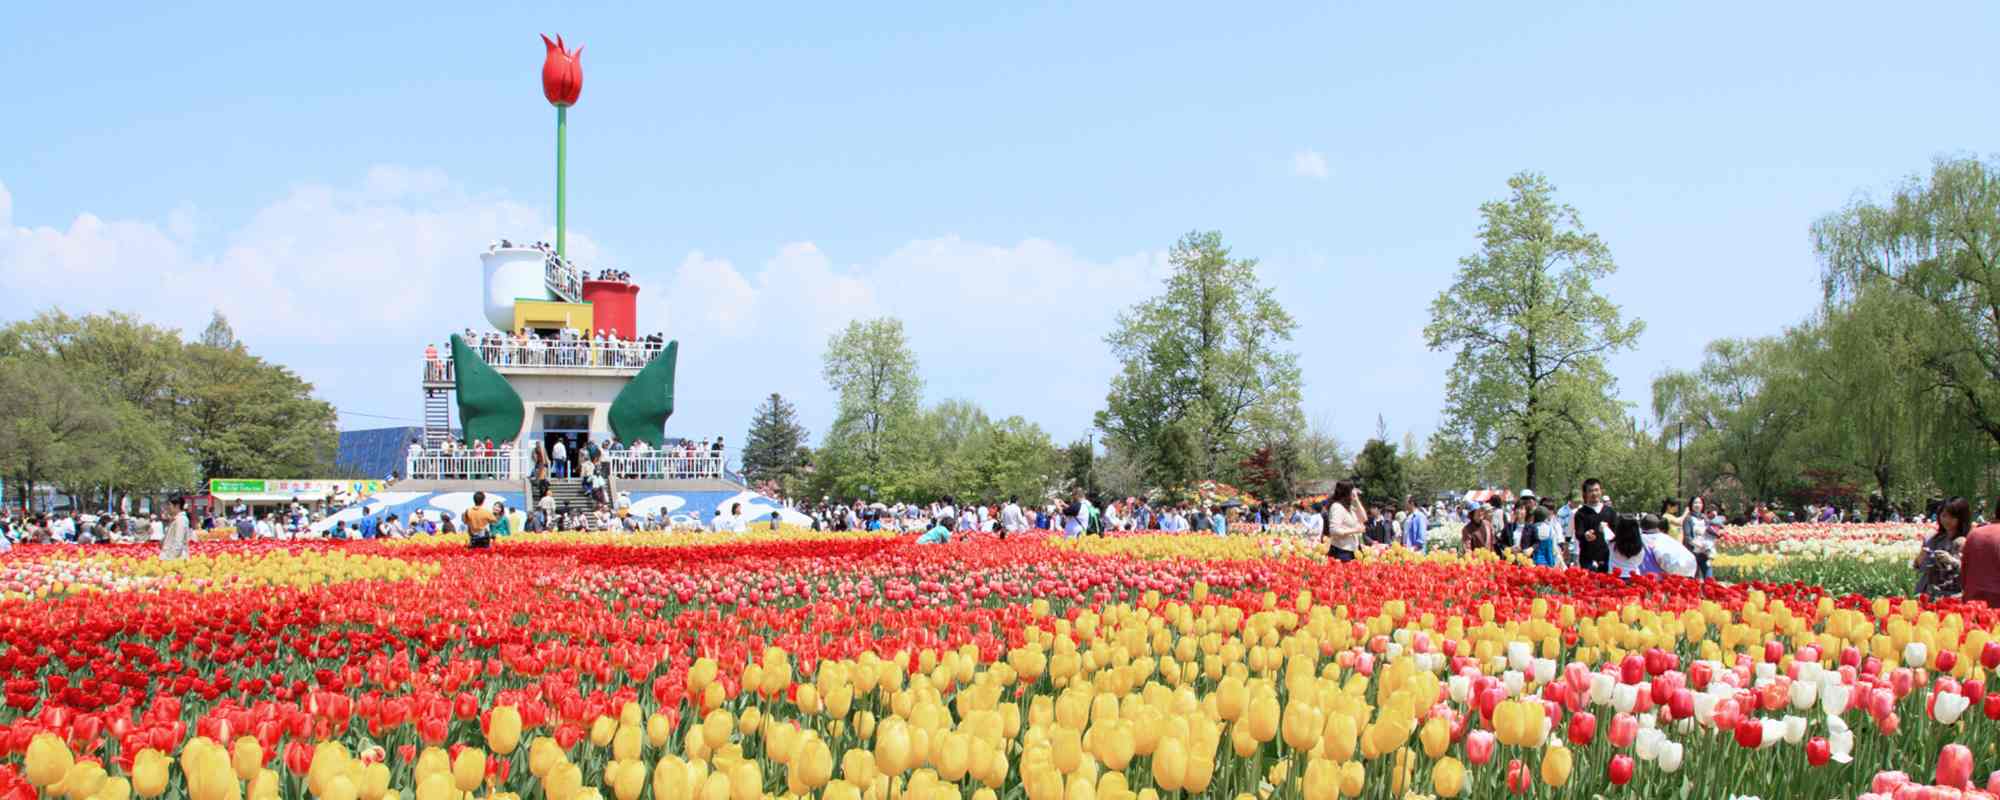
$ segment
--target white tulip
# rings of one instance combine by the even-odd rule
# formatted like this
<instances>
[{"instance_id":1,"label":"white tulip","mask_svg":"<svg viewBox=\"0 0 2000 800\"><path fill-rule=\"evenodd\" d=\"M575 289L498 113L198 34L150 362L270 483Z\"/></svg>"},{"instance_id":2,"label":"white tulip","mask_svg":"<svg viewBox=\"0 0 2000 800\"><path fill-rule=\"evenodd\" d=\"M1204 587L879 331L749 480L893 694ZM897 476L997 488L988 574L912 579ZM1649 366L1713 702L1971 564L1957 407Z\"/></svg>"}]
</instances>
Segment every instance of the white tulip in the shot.
<instances>
[{"instance_id":1,"label":"white tulip","mask_svg":"<svg viewBox=\"0 0 2000 800\"><path fill-rule=\"evenodd\" d=\"M1502 674L1502 683L1510 697L1520 695L1526 684L1526 677L1521 671L1511 669Z\"/></svg>"},{"instance_id":2,"label":"white tulip","mask_svg":"<svg viewBox=\"0 0 2000 800\"><path fill-rule=\"evenodd\" d=\"M1828 720L1828 739L1832 760L1838 763L1850 763L1852 759L1851 755L1854 743L1854 734L1841 717L1829 715Z\"/></svg>"},{"instance_id":3,"label":"white tulip","mask_svg":"<svg viewBox=\"0 0 2000 800\"><path fill-rule=\"evenodd\" d=\"M1776 719L1765 718L1760 720L1762 731L1762 735L1758 750L1768 748L1774 745L1780 740L1786 738L1786 723Z\"/></svg>"},{"instance_id":4,"label":"white tulip","mask_svg":"<svg viewBox=\"0 0 2000 800\"><path fill-rule=\"evenodd\" d=\"M1452 702L1461 704L1467 702L1470 690L1471 681L1466 675L1454 675L1447 679L1448 692Z\"/></svg>"},{"instance_id":5,"label":"white tulip","mask_svg":"<svg viewBox=\"0 0 2000 800\"><path fill-rule=\"evenodd\" d=\"M1665 734L1655 729L1642 729L1638 731L1634 744L1635 753L1641 760L1652 761L1657 757L1661 745L1665 740Z\"/></svg>"},{"instance_id":6,"label":"white tulip","mask_svg":"<svg viewBox=\"0 0 2000 800\"><path fill-rule=\"evenodd\" d=\"M1668 740L1661 743L1656 761L1662 770L1669 773L1676 772L1682 765L1684 754L1683 746L1678 742Z\"/></svg>"},{"instance_id":7,"label":"white tulip","mask_svg":"<svg viewBox=\"0 0 2000 800\"><path fill-rule=\"evenodd\" d=\"M1941 724L1950 725L1957 722L1970 705L1970 700L1961 694L1955 693L1933 694L1931 705L1934 718Z\"/></svg>"},{"instance_id":8,"label":"white tulip","mask_svg":"<svg viewBox=\"0 0 2000 800\"><path fill-rule=\"evenodd\" d=\"M1539 684L1547 684L1554 679L1557 669L1557 663L1552 659L1537 658L1532 663L1532 674L1535 682Z\"/></svg>"},{"instance_id":9,"label":"white tulip","mask_svg":"<svg viewBox=\"0 0 2000 800\"><path fill-rule=\"evenodd\" d=\"M1515 670L1526 670L1533 659L1533 651L1531 645L1526 642L1508 642L1506 654L1509 668Z\"/></svg>"},{"instance_id":10,"label":"white tulip","mask_svg":"<svg viewBox=\"0 0 2000 800\"><path fill-rule=\"evenodd\" d=\"M1843 684L1827 685L1821 693L1821 701L1823 709L1831 715L1839 715L1848 709L1853 687Z\"/></svg>"},{"instance_id":11,"label":"white tulip","mask_svg":"<svg viewBox=\"0 0 2000 800\"><path fill-rule=\"evenodd\" d=\"M1714 711L1720 699L1716 694L1707 693L1693 695L1693 702L1694 717L1702 726L1709 726L1714 724Z\"/></svg>"},{"instance_id":12,"label":"white tulip","mask_svg":"<svg viewBox=\"0 0 2000 800\"><path fill-rule=\"evenodd\" d=\"M1612 705L1615 710L1621 713L1630 712L1636 704L1638 693L1637 687L1633 685L1619 684L1613 691Z\"/></svg>"},{"instance_id":13,"label":"white tulip","mask_svg":"<svg viewBox=\"0 0 2000 800\"><path fill-rule=\"evenodd\" d=\"M1913 668L1919 668L1927 665L1927 647L1921 642L1913 641L1906 644L1903 654L1905 666Z\"/></svg>"},{"instance_id":14,"label":"white tulip","mask_svg":"<svg viewBox=\"0 0 2000 800\"><path fill-rule=\"evenodd\" d=\"M1590 701L1596 705L1607 705L1611 702L1614 688L1617 684L1615 679L1611 676L1600 672L1590 674Z\"/></svg>"},{"instance_id":15,"label":"white tulip","mask_svg":"<svg viewBox=\"0 0 2000 800\"><path fill-rule=\"evenodd\" d=\"M1755 677L1754 686L1761 686L1773 681L1777 673L1777 664L1769 662L1760 662L1755 667L1754 671Z\"/></svg>"},{"instance_id":16,"label":"white tulip","mask_svg":"<svg viewBox=\"0 0 2000 800\"><path fill-rule=\"evenodd\" d=\"M1804 739L1808 726L1808 721L1804 716L1788 715L1782 719L1782 735L1787 743L1796 744Z\"/></svg>"},{"instance_id":17,"label":"white tulip","mask_svg":"<svg viewBox=\"0 0 2000 800\"><path fill-rule=\"evenodd\" d=\"M1789 696L1792 707L1797 710L1803 710L1810 709L1818 698L1819 685L1815 682L1801 680L1793 682L1789 689Z\"/></svg>"}]
</instances>

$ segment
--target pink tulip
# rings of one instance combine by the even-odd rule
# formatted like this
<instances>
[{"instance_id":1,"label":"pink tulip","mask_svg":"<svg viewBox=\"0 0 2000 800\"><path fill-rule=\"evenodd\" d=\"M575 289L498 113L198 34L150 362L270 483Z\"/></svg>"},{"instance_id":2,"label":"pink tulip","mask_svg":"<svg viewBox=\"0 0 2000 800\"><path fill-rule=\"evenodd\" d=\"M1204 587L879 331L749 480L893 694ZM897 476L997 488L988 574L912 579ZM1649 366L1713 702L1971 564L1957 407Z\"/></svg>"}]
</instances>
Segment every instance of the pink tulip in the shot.
<instances>
[{"instance_id":1,"label":"pink tulip","mask_svg":"<svg viewBox=\"0 0 2000 800\"><path fill-rule=\"evenodd\" d=\"M1952 743L1944 746L1940 753L1935 774L1935 783L1960 789L1967 789L1973 769L1973 756L1971 750L1962 744Z\"/></svg>"}]
</instances>

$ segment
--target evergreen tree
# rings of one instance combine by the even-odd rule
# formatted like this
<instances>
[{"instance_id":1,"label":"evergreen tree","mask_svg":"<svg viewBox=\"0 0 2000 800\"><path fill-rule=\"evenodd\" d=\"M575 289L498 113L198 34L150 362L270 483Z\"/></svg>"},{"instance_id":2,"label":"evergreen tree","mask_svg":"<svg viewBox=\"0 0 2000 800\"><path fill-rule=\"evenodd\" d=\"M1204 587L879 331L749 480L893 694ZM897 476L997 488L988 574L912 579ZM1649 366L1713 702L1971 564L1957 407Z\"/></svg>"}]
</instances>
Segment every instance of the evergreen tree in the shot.
<instances>
[{"instance_id":1,"label":"evergreen tree","mask_svg":"<svg viewBox=\"0 0 2000 800\"><path fill-rule=\"evenodd\" d=\"M757 409L742 452L742 463L745 477L752 482L777 481L781 483L797 476L805 463L801 458L802 448L808 436L807 430L798 422L795 406L777 393L773 393Z\"/></svg>"}]
</instances>

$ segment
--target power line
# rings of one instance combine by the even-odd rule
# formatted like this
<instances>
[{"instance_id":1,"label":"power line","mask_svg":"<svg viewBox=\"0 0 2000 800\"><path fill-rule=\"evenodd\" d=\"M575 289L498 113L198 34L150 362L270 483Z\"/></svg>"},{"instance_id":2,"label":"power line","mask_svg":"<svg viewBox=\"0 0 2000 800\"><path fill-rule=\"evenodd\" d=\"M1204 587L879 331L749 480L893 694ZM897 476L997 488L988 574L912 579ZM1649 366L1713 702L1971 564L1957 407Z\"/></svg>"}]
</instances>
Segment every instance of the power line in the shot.
<instances>
[{"instance_id":1,"label":"power line","mask_svg":"<svg viewBox=\"0 0 2000 800\"><path fill-rule=\"evenodd\" d=\"M368 417L373 418L389 420L411 422L418 422L419 420L405 417L384 415L342 410L338 410L338 414L342 415Z\"/></svg>"}]
</instances>

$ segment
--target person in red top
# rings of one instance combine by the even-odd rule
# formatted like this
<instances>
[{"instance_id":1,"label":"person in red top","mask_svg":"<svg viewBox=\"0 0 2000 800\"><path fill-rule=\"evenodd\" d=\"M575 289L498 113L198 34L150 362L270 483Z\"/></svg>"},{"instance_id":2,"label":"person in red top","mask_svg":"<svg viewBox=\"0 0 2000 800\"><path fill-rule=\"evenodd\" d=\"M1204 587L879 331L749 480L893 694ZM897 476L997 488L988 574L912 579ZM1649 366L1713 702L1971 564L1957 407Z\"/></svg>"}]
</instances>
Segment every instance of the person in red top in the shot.
<instances>
[{"instance_id":1,"label":"person in red top","mask_svg":"<svg viewBox=\"0 0 2000 800\"><path fill-rule=\"evenodd\" d=\"M1996 521L1972 529L1962 544L1961 559L1963 599L1985 601L1989 606L2000 608L2000 521ZM2000 520L2000 501L1996 501L1994 519Z\"/></svg>"}]
</instances>

